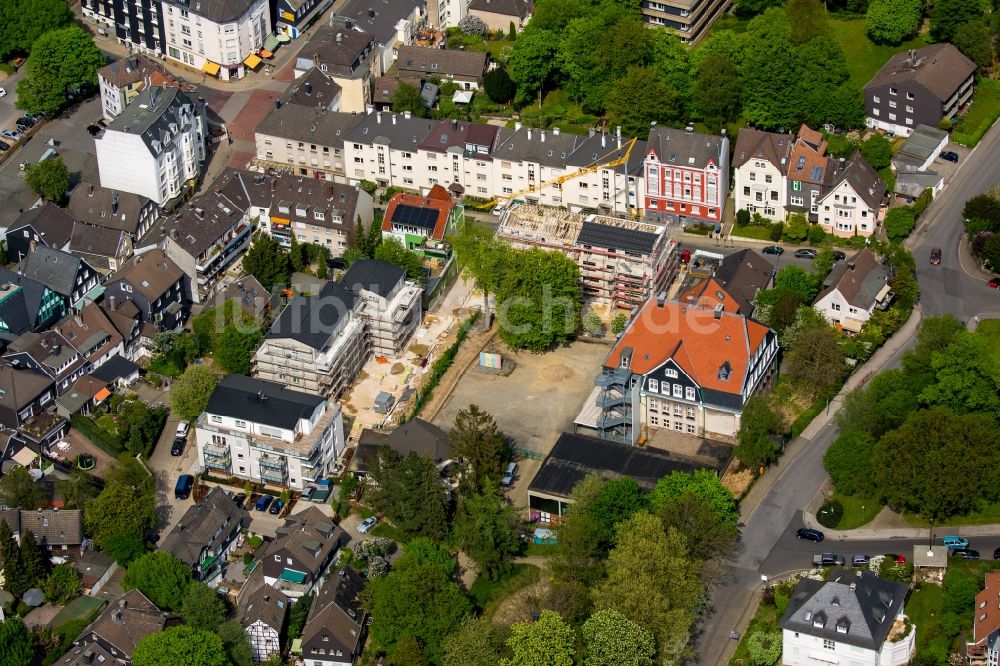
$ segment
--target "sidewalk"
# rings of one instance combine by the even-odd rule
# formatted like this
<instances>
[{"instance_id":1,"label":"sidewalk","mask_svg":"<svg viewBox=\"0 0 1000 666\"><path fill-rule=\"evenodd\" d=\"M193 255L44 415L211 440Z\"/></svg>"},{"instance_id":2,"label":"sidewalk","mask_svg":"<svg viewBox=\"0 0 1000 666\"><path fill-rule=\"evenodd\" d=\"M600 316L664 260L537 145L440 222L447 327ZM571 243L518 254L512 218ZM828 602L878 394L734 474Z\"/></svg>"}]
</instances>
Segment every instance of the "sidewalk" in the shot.
<instances>
[{"instance_id":1,"label":"sidewalk","mask_svg":"<svg viewBox=\"0 0 1000 666\"><path fill-rule=\"evenodd\" d=\"M803 512L803 522L805 526L821 530L827 540L847 541L856 540L875 540L900 538L911 539L920 539L928 536L929 527L871 528L864 527L851 530L833 530L822 526L816 521L814 512ZM940 536L945 534L970 537L977 536L995 536L1000 535L1000 525L994 524L989 525L943 526L936 526L935 530Z\"/></svg>"}]
</instances>

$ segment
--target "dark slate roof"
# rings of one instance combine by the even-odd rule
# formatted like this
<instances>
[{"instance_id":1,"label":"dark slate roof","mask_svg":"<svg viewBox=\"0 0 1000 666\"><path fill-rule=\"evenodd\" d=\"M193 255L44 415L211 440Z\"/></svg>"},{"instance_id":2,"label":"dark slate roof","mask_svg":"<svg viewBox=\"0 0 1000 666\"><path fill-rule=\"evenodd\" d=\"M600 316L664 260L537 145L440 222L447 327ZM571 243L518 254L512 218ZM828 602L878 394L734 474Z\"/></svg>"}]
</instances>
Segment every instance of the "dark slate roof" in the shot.
<instances>
[{"instance_id":1,"label":"dark slate roof","mask_svg":"<svg viewBox=\"0 0 1000 666\"><path fill-rule=\"evenodd\" d=\"M151 203L148 198L132 193L118 191L81 181L71 192L67 206L67 210L72 217L87 224L121 230L133 236L137 233L143 210Z\"/></svg>"},{"instance_id":2,"label":"dark slate roof","mask_svg":"<svg viewBox=\"0 0 1000 666\"><path fill-rule=\"evenodd\" d=\"M94 622L86 628L76 642L85 650L90 648L89 644L96 639L115 648L129 659L138 643L147 636L179 623L177 616L165 611L161 611L146 597L138 590L131 590L117 600L112 600ZM85 653L81 654L77 647L60 663L75 664L92 663Z\"/></svg>"},{"instance_id":3,"label":"dark slate roof","mask_svg":"<svg viewBox=\"0 0 1000 666\"><path fill-rule=\"evenodd\" d=\"M452 50L411 45L400 47L397 59L397 67L399 71L419 72L424 75L440 77L450 75L468 78L481 79L484 75L487 62L488 54L483 52Z\"/></svg>"},{"instance_id":4,"label":"dark slate roof","mask_svg":"<svg viewBox=\"0 0 1000 666\"><path fill-rule=\"evenodd\" d=\"M0 268L0 298L2 298L2 285L6 284L15 285L20 288L16 292L0 301L0 317L7 325L7 331L13 334L20 332L35 325L42 299L46 289L45 285L31 278Z\"/></svg>"},{"instance_id":5,"label":"dark slate roof","mask_svg":"<svg viewBox=\"0 0 1000 666\"><path fill-rule=\"evenodd\" d=\"M123 231L108 227L98 226L77 222L74 226L70 246L70 251L76 253L109 258L116 257L122 242Z\"/></svg>"},{"instance_id":6,"label":"dark slate roof","mask_svg":"<svg viewBox=\"0 0 1000 666\"><path fill-rule=\"evenodd\" d=\"M358 653L366 615L358 598L364 588L365 579L347 566L330 575L312 604L302 635L302 656L307 661L317 655L313 650L321 650L329 651L331 647L339 648L345 655L354 656Z\"/></svg>"},{"instance_id":7,"label":"dark slate roof","mask_svg":"<svg viewBox=\"0 0 1000 666\"><path fill-rule=\"evenodd\" d=\"M322 109L294 104L284 104L264 117L255 129L255 133L281 138L313 143L324 146L333 147L342 146L347 132L363 120L365 116L356 114L335 112L323 112Z\"/></svg>"},{"instance_id":8,"label":"dark slate roof","mask_svg":"<svg viewBox=\"0 0 1000 666\"><path fill-rule=\"evenodd\" d=\"M792 147L795 139L794 135L790 133L778 133L768 132L752 128L743 128L739 132L734 150L732 168L738 168L752 159L763 159L779 169L780 173L787 174Z\"/></svg>"},{"instance_id":9,"label":"dark slate roof","mask_svg":"<svg viewBox=\"0 0 1000 666\"><path fill-rule=\"evenodd\" d=\"M557 135L554 130L545 130L523 127L509 134L503 131L497 149L493 151L494 159L536 163L541 165L553 167L564 167L569 156L589 138L561 132Z\"/></svg>"},{"instance_id":10,"label":"dark slate roof","mask_svg":"<svg viewBox=\"0 0 1000 666\"><path fill-rule=\"evenodd\" d=\"M20 523L19 528L22 533L28 531L32 533L39 544L51 547L56 546L76 546L83 542L84 538L83 525L83 511L79 510L41 509L43 510L21 510L20 515Z\"/></svg>"},{"instance_id":11,"label":"dark slate roof","mask_svg":"<svg viewBox=\"0 0 1000 666\"><path fill-rule=\"evenodd\" d=\"M76 279L81 267L83 260L69 253L47 247L40 246L30 253L24 262L22 273L28 277L37 280L59 294L67 297L72 294L76 285Z\"/></svg>"},{"instance_id":12,"label":"dark slate roof","mask_svg":"<svg viewBox=\"0 0 1000 666\"><path fill-rule=\"evenodd\" d=\"M800 581L794 589L791 600L778 626L784 629L875 651L880 650L904 602L908 585L882 579L867 571L856 572L846 569L834 569L826 582L807 578Z\"/></svg>"},{"instance_id":13,"label":"dark slate roof","mask_svg":"<svg viewBox=\"0 0 1000 666\"><path fill-rule=\"evenodd\" d=\"M880 263L874 253L870 249L866 248L853 256L836 264L831 272L824 281L824 288L813 302L817 302L836 288L847 302L857 307L867 310L872 306L877 295L890 279L890 270Z\"/></svg>"},{"instance_id":14,"label":"dark slate roof","mask_svg":"<svg viewBox=\"0 0 1000 666\"><path fill-rule=\"evenodd\" d=\"M906 51L894 54L865 87L866 89L880 86L913 81L923 86L941 101L947 100L976 69L976 65L950 43L940 43L917 49L913 53L915 60L911 60L910 53Z\"/></svg>"},{"instance_id":15,"label":"dark slate roof","mask_svg":"<svg viewBox=\"0 0 1000 666\"><path fill-rule=\"evenodd\" d=\"M400 150L410 148L415 151L420 143L428 136L437 124L437 121L414 117L407 118L401 114L385 112L376 112L362 117L361 121L345 133L343 140L366 144L381 143Z\"/></svg>"},{"instance_id":16,"label":"dark slate roof","mask_svg":"<svg viewBox=\"0 0 1000 666\"><path fill-rule=\"evenodd\" d=\"M99 76L114 86L120 88L128 86L144 81L146 77L155 77L154 84L172 78L168 71L160 64L147 56L137 53L132 53L126 57L114 61L97 71Z\"/></svg>"},{"instance_id":17,"label":"dark slate roof","mask_svg":"<svg viewBox=\"0 0 1000 666\"><path fill-rule=\"evenodd\" d=\"M325 108L330 110L335 101L337 96L341 94L342 90L341 86L334 81L331 76L317 67L312 67L301 77L293 82L282 99L282 104L292 104L319 109Z\"/></svg>"},{"instance_id":18,"label":"dark slate roof","mask_svg":"<svg viewBox=\"0 0 1000 666\"><path fill-rule=\"evenodd\" d=\"M180 117L180 110L185 105L193 107L190 99L177 88L150 86L128 104L122 111L108 126L108 130L140 135L147 147L152 149L153 141L157 141L165 146L171 143L176 132L170 132L170 123L176 124L179 131L183 126Z\"/></svg>"},{"instance_id":19,"label":"dark slate roof","mask_svg":"<svg viewBox=\"0 0 1000 666\"><path fill-rule=\"evenodd\" d=\"M714 276L716 281L737 301L741 313L748 317L753 311L753 302L757 292L768 288L771 283L772 275L772 265L765 260L762 256L752 249L743 249L724 258Z\"/></svg>"},{"instance_id":20,"label":"dark slate roof","mask_svg":"<svg viewBox=\"0 0 1000 666\"><path fill-rule=\"evenodd\" d=\"M338 526L314 504L293 515L287 517L283 525L277 529L275 538L266 548L261 559L265 576L277 578L285 568L308 574L309 582L315 582L322 573L323 567L333 553L350 542L351 536ZM275 560L275 555L282 555L279 559Z\"/></svg>"},{"instance_id":21,"label":"dark slate roof","mask_svg":"<svg viewBox=\"0 0 1000 666\"><path fill-rule=\"evenodd\" d=\"M360 260L354 262L342 277L339 284L349 289L357 291L361 289L377 294L382 297L387 297L405 277L405 271L397 266L378 260Z\"/></svg>"},{"instance_id":22,"label":"dark slate roof","mask_svg":"<svg viewBox=\"0 0 1000 666\"><path fill-rule=\"evenodd\" d=\"M62 248L69 242L72 232L74 220L66 211L47 201L44 205L27 210L12 223L7 233L11 235L23 227L30 226L41 235L43 243L49 247Z\"/></svg>"},{"instance_id":23,"label":"dark slate roof","mask_svg":"<svg viewBox=\"0 0 1000 666\"><path fill-rule=\"evenodd\" d=\"M871 209L878 210L886 192L886 186L884 182L862 156L860 152L856 152L846 163L842 162L839 166L838 170L833 172L833 187L846 180L851 187L865 202Z\"/></svg>"},{"instance_id":24,"label":"dark slate roof","mask_svg":"<svg viewBox=\"0 0 1000 666\"><path fill-rule=\"evenodd\" d=\"M699 469L710 469L699 462L679 458L669 452L648 448L641 448L592 437L563 432L529 485L529 490L556 496L569 497L574 487L588 475L595 474L610 480L626 477L632 478L645 490L651 490L659 479L676 471L691 473Z\"/></svg>"},{"instance_id":25,"label":"dark slate roof","mask_svg":"<svg viewBox=\"0 0 1000 666\"><path fill-rule=\"evenodd\" d=\"M162 249L157 248L134 256L109 277L108 285L124 281L141 294L150 302L157 300L186 274L167 256Z\"/></svg>"},{"instance_id":26,"label":"dark slate roof","mask_svg":"<svg viewBox=\"0 0 1000 666\"><path fill-rule=\"evenodd\" d=\"M91 372L90 375L105 382L111 383L119 379L125 379L139 372L139 368L136 364L118 354L117 354L104 363L98 368Z\"/></svg>"},{"instance_id":27,"label":"dark slate roof","mask_svg":"<svg viewBox=\"0 0 1000 666\"><path fill-rule=\"evenodd\" d=\"M171 4L179 8L204 17L218 23L227 23L235 21L245 14L253 4L253 0L165 0L165 4Z\"/></svg>"},{"instance_id":28,"label":"dark slate roof","mask_svg":"<svg viewBox=\"0 0 1000 666\"><path fill-rule=\"evenodd\" d=\"M192 567L200 561L203 550L213 551L221 546L232 532L236 523L241 524L244 529L250 526L250 515L245 509L239 508L220 486L214 486L201 501L188 507L184 514L159 546L159 550L168 552L182 562Z\"/></svg>"},{"instance_id":29,"label":"dark slate roof","mask_svg":"<svg viewBox=\"0 0 1000 666\"><path fill-rule=\"evenodd\" d=\"M468 6L469 11L478 11L491 13L520 18L526 18L530 4L525 0L471 0Z\"/></svg>"},{"instance_id":30,"label":"dark slate roof","mask_svg":"<svg viewBox=\"0 0 1000 666\"><path fill-rule=\"evenodd\" d=\"M566 159L566 165L583 167L593 165L598 162L602 164L623 158L628 146L628 141L622 140L619 147L617 137L606 133L595 133L586 137L579 137L573 151ZM617 173L624 174L641 175L643 171L643 165L647 149L647 142L638 139L630 154L626 163L612 168Z\"/></svg>"},{"instance_id":31,"label":"dark slate roof","mask_svg":"<svg viewBox=\"0 0 1000 666\"><path fill-rule=\"evenodd\" d=\"M299 53L296 64L299 69L304 69L310 63L316 63L326 67L328 72L341 77L360 78L368 73L368 68L360 66L366 57L366 52L374 47L375 36L367 32L362 32L334 25L321 25ZM360 65L355 69L355 64Z\"/></svg>"},{"instance_id":32,"label":"dark slate roof","mask_svg":"<svg viewBox=\"0 0 1000 666\"><path fill-rule=\"evenodd\" d=\"M221 380L213 392L205 411L212 414L249 421L283 429L293 429L300 419L309 419L315 411L326 400L321 396L291 390L278 383L239 375L229 375Z\"/></svg>"},{"instance_id":33,"label":"dark slate roof","mask_svg":"<svg viewBox=\"0 0 1000 666\"><path fill-rule=\"evenodd\" d=\"M337 12L337 16L352 19L355 27L373 35L378 42L383 45L390 43L394 38L396 31L396 24L401 20L411 16L416 8L420 6L425 6L425 0L382 0L376 4L368 0L348 0L350 1Z\"/></svg>"},{"instance_id":34,"label":"dark slate roof","mask_svg":"<svg viewBox=\"0 0 1000 666\"><path fill-rule=\"evenodd\" d=\"M176 216L160 227L167 229L171 239L179 248L192 257L197 258L218 242L224 239L235 226L239 225L244 214L250 206L249 196L243 182L243 173L230 168L224 171L211 186L212 190L192 200L181 209Z\"/></svg>"},{"instance_id":35,"label":"dark slate roof","mask_svg":"<svg viewBox=\"0 0 1000 666\"><path fill-rule=\"evenodd\" d=\"M657 234L634 229L620 227L584 220L576 244L600 248L620 250L643 255L650 255L658 238Z\"/></svg>"},{"instance_id":36,"label":"dark slate roof","mask_svg":"<svg viewBox=\"0 0 1000 666\"><path fill-rule=\"evenodd\" d=\"M378 457L378 452L382 445L387 445L401 456L405 456L412 452L439 462L449 459L453 453L449 434L440 428L418 417L403 424L388 434L366 429L362 431L351 465L353 471L368 473L373 467Z\"/></svg>"},{"instance_id":37,"label":"dark slate roof","mask_svg":"<svg viewBox=\"0 0 1000 666\"><path fill-rule=\"evenodd\" d=\"M358 297L353 291L337 283L327 282L316 296L297 296L290 301L272 325L265 337L272 339L279 338L290 338L318 350L324 347L343 316L353 309Z\"/></svg>"},{"instance_id":38,"label":"dark slate roof","mask_svg":"<svg viewBox=\"0 0 1000 666\"><path fill-rule=\"evenodd\" d=\"M285 624L289 603L288 598L280 591L269 585L265 584L250 595L240 623L246 628L258 621L280 634Z\"/></svg>"},{"instance_id":39,"label":"dark slate roof","mask_svg":"<svg viewBox=\"0 0 1000 666\"><path fill-rule=\"evenodd\" d=\"M675 128L656 126L650 132L648 143L648 151L654 151L661 163L691 168L703 169L710 163L721 169L723 160L727 157L722 151L723 137L698 133Z\"/></svg>"}]
</instances>

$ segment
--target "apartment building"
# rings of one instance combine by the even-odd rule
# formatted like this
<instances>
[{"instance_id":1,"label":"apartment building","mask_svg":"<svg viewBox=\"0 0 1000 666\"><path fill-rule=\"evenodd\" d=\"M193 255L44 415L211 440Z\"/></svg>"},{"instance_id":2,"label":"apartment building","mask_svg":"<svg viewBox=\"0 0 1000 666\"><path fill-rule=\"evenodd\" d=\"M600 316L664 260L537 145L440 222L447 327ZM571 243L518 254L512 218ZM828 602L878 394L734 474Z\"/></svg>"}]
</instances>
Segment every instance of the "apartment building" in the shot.
<instances>
[{"instance_id":1,"label":"apartment building","mask_svg":"<svg viewBox=\"0 0 1000 666\"><path fill-rule=\"evenodd\" d=\"M339 25L326 25L318 28L313 36L300 51L296 61L294 71L297 78L306 74L310 69L315 68L327 75L341 88L340 110L349 113L363 113L370 102L372 80L381 73L377 68L377 48L375 38L369 33L355 30Z\"/></svg>"},{"instance_id":2,"label":"apartment building","mask_svg":"<svg viewBox=\"0 0 1000 666\"><path fill-rule=\"evenodd\" d=\"M223 574L227 557L241 542L238 538L250 527L251 518L247 510L238 506L221 486L214 486L201 501L190 505L158 547L159 551L169 553L188 566L195 580L206 582L212 581Z\"/></svg>"},{"instance_id":3,"label":"apartment building","mask_svg":"<svg viewBox=\"0 0 1000 666\"><path fill-rule=\"evenodd\" d=\"M41 332L26 332L10 343L2 360L16 368L28 369L47 377L53 382L56 398L67 392L79 378L89 370L88 360L56 330Z\"/></svg>"},{"instance_id":4,"label":"apartment building","mask_svg":"<svg viewBox=\"0 0 1000 666\"><path fill-rule=\"evenodd\" d=\"M645 160L645 208L647 216L666 221L685 223L689 220L716 223L721 221L729 190L729 143L726 135L718 136L695 133L691 125L685 130L654 126L650 132Z\"/></svg>"},{"instance_id":5,"label":"apartment building","mask_svg":"<svg viewBox=\"0 0 1000 666\"><path fill-rule=\"evenodd\" d=\"M830 172L830 182L827 190L818 203L818 222L823 229L842 238L857 236L870 237L875 231L883 215L886 186L877 173L864 159L858 151L849 160L836 162L836 168Z\"/></svg>"},{"instance_id":6,"label":"apartment building","mask_svg":"<svg viewBox=\"0 0 1000 666\"><path fill-rule=\"evenodd\" d=\"M333 282L327 282L316 295L294 297L275 320L254 356L254 376L304 391L333 398L339 397L353 381L369 356L370 347L362 312L364 303L353 291Z\"/></svg>"},{"instance_id":7,"label":"apartment building","mask_svg":"<svg viewBox=\"0 0 1000 666\"><path fill-rule=\"evenodd\" d=\"M221 380L213 392L204 413L196 421L195 432L199 461L207 469L260 483L281 486L296 490L325 477L332 463L340 457L345 447L342 412L339 405L320 396L288 389L280 384L246 376L230 375Z\"/></svg>"},{"instance_id":8,"label":"apartment building","mask_svg":"<svg viewBox=\"0 0 1000 666\"><path fill-rule=\"evenodd\" d=\"M101 182L105 188L133 193L151 200L161 207L172 208L198 182L205 157L206 122L201 105L193 103L179 88L150 86L124 109L95 139L95 143Z\"/></svg>"},{"instance_id":9,"label":"apartment building","mask_svg":"<svg viewBox=\"0 0 1000 666\"><path fill-rule=\"evenodd\" d=\"M44 247L60 250L66 249L70 242L74 221L73 217L61 208L49 201L40 206L29 209L18 216L5 233L6 255L8 261L18 262L24 259L37 248Z\"/></svg>"},{"instance_id":10,"label":"apartment building","mask_svg":"<svg viewBox=\"0 0 1000 666\"><path fill-rule=\"evenodd\" d=\"M146 87L150 85L164 86L177 85L170 74L162 65L141 53L137 52L109 64L97 71L103 115L106 120L112 120Z\"/></svg>"},{"instance_id":11,"label":"apartment building","mask_svg":"<svg viewBox=\"0 0 1000 666\"><path fill-rule=\"evenodd\" d=\"M107 279L104 303L114 312L129 303L133 305L123 316L136 319L146 324L152 324L157 331L176 330L184 325L189 311L189 289L185 284L187 277L183 270L160 249L152 249L134 257Z\"/></svg>"},{"instance_id":12,"label":"apartment building","mask_svg":"<svg viewBox=\"0 0 1000 666\"><path fill-rule=\"evenodd\" d=\"M494 195L492 153L502 130L494 126L476 124L455 120L445 120L438 123L424 136L418 139L416 154L419 166L415 172L406 173L405 177L416 177L415 184L421 192L428 192L436 185L442 185L450 191L460 195L466 193L479 197ZM401 151L410 153L404 143ZM383 113L383 119L391 117L390 113ZM398 161L402 156L396 155Z\"/></svg>"},{"instance_id":13,"label":"apartment building","mask_svg":"<svg viewBox=\"0 0 1000 666\"><path fill-rule=\"evenodd\" d=\"M269 543L262 554L261 561L265 584L273 587L294 600L323 589L335 579L334 575L326 576L331 565L338 558L341 548L350 542L351 537L316 506L311 506L286 518L283 525L277 529L275 539Z\"/></svg>"},{"instance_id":14,"label":"apartment building","mask_svg":"<svg viewBox=\"0 0 1000 666\"><path fill-rule=\"evenodd\" d=\"M258 53L263 47L264 40L272 31L270 8L267 0L161 0L165 42L163 50L167 57L225 80L242 77L261 62Z\"/></svg>"},{"instance_id":15,"label":"apartment building","mask_svg":"<svg viewBox=\"0 0 1000 666\"><path fill-rule=\"evenodd\" d=\"M643 20L646 24L662 27L676 35L685 43L695 43L704 37L712 23L730 4L729 0L642 0L640 6Z\"/></svg>"},{"instance_id":16,"label":"apartment building","mask_svg":"<svg viewBox=\"0 0 1000 666\"><path fill-rule=\"evenodd\" d=\"M349 181L354 182L363 179L373 181L384 187L394 185L409 189L418 189L421 171L418 155L418 144L429 135L438 122L426 119L412 117L408 111L402 114L376 112L366 116L344 134L344 161Z\"/></svg>"},{"instance_id":17,"label":"apartment building","mask_svg":"<svg viewBox=\"0 0 1000 666\"><path fill-rule=\"evenodd\" d=\"M70 193L66 209L70 216L79 223L83 223L90 226L103 227L120 231L128 235L134 241L144 236L150 229L160 215L160 210L155 201L143 196L81 181Z\"/></svg>"},{"instance_id":18,"label":"apartment building","mask_svg":"<svg viewBox=\"0 0 1000 666\"><path fill-rule=\"evenodd\" d=\"M293 39L297 38L331 6L333 0L276 0L276 32L287 36Z\"/></svg>"},{"instance_id":19,"label":"apartment building","mask_svg":"<svg viewBox=\"0 0 1000 666\"><path fill-rule=\"evenodd\" d=\"M582 291L586 298L627 310L640 306L652 295L657 294L669 285L677 271L677 243L666 236L666 227L595 215L586 216L567 211L527 204L514 206L503 215L495 236L510 242L514 247L529 248L533 247L563 252L579 265Z\"/></svg>"},{"instance_id":20,"label":"apartment building","mask_svg":"<svg viewBox=\"0 0 1000 666\"><path fill-rule=\"evenodd\" d=\"M745 127L739 133L735 147L732 163L734 174L734 191L735 209L759 214L770 219L782 221L786 218L787 176L794 139L792 133L773 133Z\"/></svg>"},{"instance_id":21,"label":"apartment building","mask_svg":"<svg viewBox=\"0 0 1000 666\"><path fill-rule=\"evenodd\" d=\"M376 5L366 0L349 0L346 4L338 9L331 22L349 30L362 31L374 38L376 45L375 71L373 76L380 76L389 71L395 61L400 48L411 43L417 33L428 20L427 0L384 0Z\"/></svg>"},{"instance_id":22,"label":"apartment building","mask_svg":"<svg viewBox=\"0 0 1000 666\"><path fill-rule=\"evenodd\" d=\"M161 0L81 0L81 9L85 17L95 21L99 26L98 33L105 36L113 35L121 45L126 46L129 50L154 55L160 55L164 52L166 41L164 33L165 23L163 19Z\"/></svg>"},{"instance_id":23,"label":"apartment building","mask_svg":"<svg viewBox=\"0 0 1000 666\"><path fill-rule=\"evenodd\" d=\"M393 358L401 355L413 333L422 319L421 287L415 283L406 279L405 271L395 265L375 260L359 260L353 262L341 279L340 284L356 293L362 304L361 313L365 323L371 351L375 355Z\"/></svg>"}]
</instances>

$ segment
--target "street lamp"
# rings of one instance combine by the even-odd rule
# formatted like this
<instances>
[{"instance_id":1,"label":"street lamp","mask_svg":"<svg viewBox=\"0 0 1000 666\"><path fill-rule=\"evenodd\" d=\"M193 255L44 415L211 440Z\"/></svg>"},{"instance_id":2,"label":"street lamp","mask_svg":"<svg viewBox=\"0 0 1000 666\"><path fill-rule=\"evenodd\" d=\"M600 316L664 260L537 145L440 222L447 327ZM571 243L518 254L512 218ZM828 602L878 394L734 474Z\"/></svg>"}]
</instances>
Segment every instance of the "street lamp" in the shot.
<instances>
[{"instance_id":1,"label":"street lamp","mask_svg":"<svg viewBox=\"0 0 1000 666\"><path fill-rule=\"evenodd\" d=\"M930 518L929 542L928 549L928 557L933 557L933 518Z\"/></svg>"}]
</instances>

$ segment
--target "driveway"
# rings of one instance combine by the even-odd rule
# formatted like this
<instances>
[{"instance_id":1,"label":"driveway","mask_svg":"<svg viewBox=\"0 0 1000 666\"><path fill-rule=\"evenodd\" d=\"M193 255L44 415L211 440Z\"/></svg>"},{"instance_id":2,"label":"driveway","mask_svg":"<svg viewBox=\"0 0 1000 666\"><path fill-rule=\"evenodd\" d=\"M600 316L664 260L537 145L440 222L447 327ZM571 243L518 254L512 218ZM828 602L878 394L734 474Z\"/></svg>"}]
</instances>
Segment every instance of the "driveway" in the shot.
<instances>
[{"instance_id":1,"label":"driveway","mask_svg":"<svg viewBox=\"0 0 1000 666\"><path fill-rule=\"evenodd\" d=\"M181 456L171 456L170 449L179 419L171 412L151 456L146 464L156 479L156 489L158 509L161 519L161 534L166 535L192 503L193 499L179 500L174 497L174 488L178 477L183 474L197 474L199 466L193 434L193 430L189 432L188 441Z\"/></svg>"}]
</instances>

